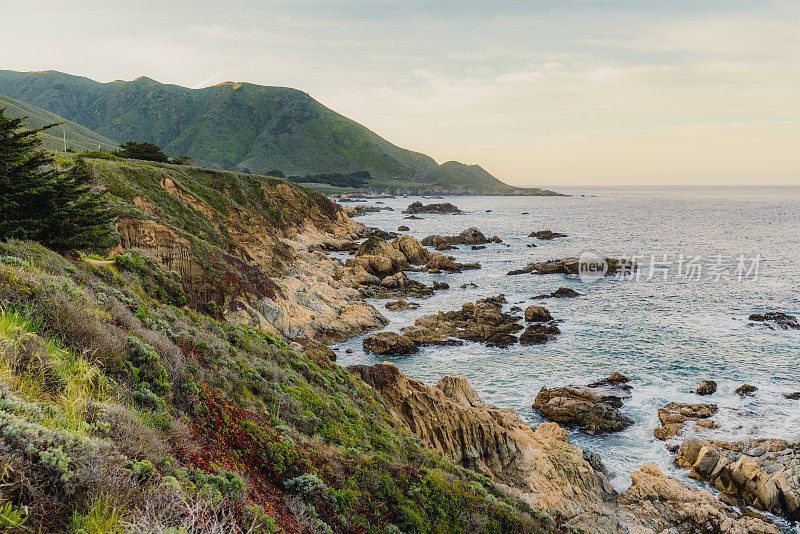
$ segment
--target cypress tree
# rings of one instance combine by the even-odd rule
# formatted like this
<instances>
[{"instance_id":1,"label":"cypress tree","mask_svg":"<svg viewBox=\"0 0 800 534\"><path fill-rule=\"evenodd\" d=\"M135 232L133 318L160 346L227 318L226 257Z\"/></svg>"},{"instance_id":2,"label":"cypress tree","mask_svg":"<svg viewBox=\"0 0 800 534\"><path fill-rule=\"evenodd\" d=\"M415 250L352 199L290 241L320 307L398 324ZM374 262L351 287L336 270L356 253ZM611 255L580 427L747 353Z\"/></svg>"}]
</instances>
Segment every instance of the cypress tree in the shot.
<instances>
[{"instance_id":1,"label":"cypress tree","mask_svg":"<svg viewBox=\"0 0 800 534\"><path fill-rule=\"evenodd\" d=\"M84 162L80 158L76 164L66 169L59 168L51 155L40 149L41 141L37 134L55 124L32 130L25 129L21 118L12 119L5 116L4 109L0 109L0 240L11 238L28 239L37 241L50 248L60 251L75 249L95 249L111 246L111 226L114 216L106 207L106 201L102 193L92 192L90 187L91 177Z\"/></svg>"}]
</instances>

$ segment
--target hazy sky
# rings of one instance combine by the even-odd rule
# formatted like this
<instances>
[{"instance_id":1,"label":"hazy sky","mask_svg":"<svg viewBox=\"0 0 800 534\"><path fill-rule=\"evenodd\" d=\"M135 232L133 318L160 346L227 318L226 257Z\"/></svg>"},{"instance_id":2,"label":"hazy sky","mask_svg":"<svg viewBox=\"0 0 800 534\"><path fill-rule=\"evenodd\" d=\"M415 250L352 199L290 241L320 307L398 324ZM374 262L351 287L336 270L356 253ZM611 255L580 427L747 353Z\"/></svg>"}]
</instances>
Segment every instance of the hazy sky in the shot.
<instances>
[{"instance_id":1,"label":"hazy sky","mask_svg":"<svg viewBox=\"0 0 800 534\"><path fill-rule=\"evenodd\" d=\"M428 153L440 162L452 159L479 164L508 183L540 185L613 184L800 184L800 1L487 1L226 1L0 1L0 68L19 70L55 69L104 81L148 76L162 81L198 88L224 81L244 81L301 88L331 108L367 126L398 145Z\"/></svg>"}]
</instances>

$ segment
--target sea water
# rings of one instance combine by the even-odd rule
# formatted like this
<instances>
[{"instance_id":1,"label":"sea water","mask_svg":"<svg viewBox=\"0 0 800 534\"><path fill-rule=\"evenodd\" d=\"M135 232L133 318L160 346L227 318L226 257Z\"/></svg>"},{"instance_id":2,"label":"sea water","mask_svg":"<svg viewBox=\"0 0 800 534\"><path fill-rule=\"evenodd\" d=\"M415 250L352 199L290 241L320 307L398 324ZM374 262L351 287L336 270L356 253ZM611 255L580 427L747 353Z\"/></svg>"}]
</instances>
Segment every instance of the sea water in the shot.
<instances>
[{"instance_id":1,"label":"sea water","mask_svg":"<svg viewBox=\"0 0 800 534\"><path fill-rule=\"evenodd\" d=\"M394 208L358 218L366 225L393 231L404 224L418 240L432 234L454 235L474 225L488 237L498 235L504 244L488 244L483 251L464 246L445 252L460 262L479 262L482 268L457 274L408 273L409 277L429 284L438 279L451 285L428 299L411 299L421 304L417 310L387 311L384 300L370 300L390 321L386 329L397 331L422 315L461 308L462 304L502 293L507 300L506 309L543 304L560 323L561 335L544 345L495 348L467 341L460 347L423 347L416 355L378 356L362 350L363 335L335 345L341 365L392 361L407 375L432 386L444 375L465 375L484 399L501 407L514 407L531 426L544 421L531 406L541 386L582 385L619 371L631 379L632 397L621 410L635 422L627 431L592 437L571 429L571 442L600 454L619 491L630 485L629 474L645 463L655 463L664 471L694 485L672 462L674 456L652 433L658 425L657 409L672 401L717 403L720 428L701 434L714 439L734 440L763 437L791 438L800 435L800 401L787 400L782 394L800 391L800 332L748 327L748 315L767 311L800 312L800 188L607 188L561 189L565 197L400 197L367 203ZM606 277L595 282L561 274L509 276L507 272L534 262L580 255L587 250L615 257L635 257L641 268L636 277ZM455 215L419 215L423 220L407 220L401 211L414 201L455 203L464 213ZM532 296L551 292L560 287L572 288L582 295L577 298L530 300ZM699 397L693 392L703 379L715 379L720 387L713 396ZM530 232L547 229L569 235L545 242L528 236ZM733 390L745 382L759 388L753 397L741 398Z\"/></svg>"}]
</instances>

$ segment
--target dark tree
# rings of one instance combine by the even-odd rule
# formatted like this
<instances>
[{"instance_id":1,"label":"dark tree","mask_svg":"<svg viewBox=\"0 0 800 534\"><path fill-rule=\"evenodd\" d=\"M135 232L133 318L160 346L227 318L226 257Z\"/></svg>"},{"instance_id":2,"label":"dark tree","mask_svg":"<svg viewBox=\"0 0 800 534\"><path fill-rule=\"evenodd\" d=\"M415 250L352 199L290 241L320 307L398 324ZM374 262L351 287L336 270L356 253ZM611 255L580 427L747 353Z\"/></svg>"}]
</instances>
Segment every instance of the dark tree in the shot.
<instances>
[{"instance_id":1,"label":"dark tree","mask_svg":"<svg viewBox=\"0 0 800 534\"><path fill-rule=\"evenodd\" d=\"M130 141L120 146L119 150L115 153L118 157L168 163L170 160L157 145L149 142L136 142Z\"/></svg>"},{"instance_id":2,"label":"dark tree","mask_svg":"<svg viewBox=\"0 0 800 534\"><path fill-rule=\"evenodd\" d=\"M59 169L51 155L39 149L42 140L36 134L56 124L37 129L29 130L23 128L23 119L11 119L4 116L5 109L0 109L0 239L17 238L34 240L59 251L75 249L97 249L111 245L111 226L114 216L106 207L106 200L102 194L91 192L89 184L91 178L82 160L68 169Z\"/></svg>"},{"instance_id":3,"label":"dark tree","mask_svg":"<svg viewBox=\"0 0 800 534\"><path fill-rule=\"evenodd\" d=\"M272 169L266 173L268 177L269 176L272 176L280 178L286 178L285 173L278 169Z\"/></svg>"}]
</instances>

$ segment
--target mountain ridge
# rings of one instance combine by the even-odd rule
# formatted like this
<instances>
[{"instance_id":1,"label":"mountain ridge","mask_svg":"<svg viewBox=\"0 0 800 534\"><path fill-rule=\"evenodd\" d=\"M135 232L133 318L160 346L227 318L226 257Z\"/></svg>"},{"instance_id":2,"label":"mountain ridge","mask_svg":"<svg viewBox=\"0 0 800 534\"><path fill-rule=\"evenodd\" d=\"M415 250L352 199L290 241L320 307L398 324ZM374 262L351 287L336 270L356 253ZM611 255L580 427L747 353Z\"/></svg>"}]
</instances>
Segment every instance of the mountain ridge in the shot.
<instances>
[{"instance_id":1,"label":"mountain ridge","mask_svg":"<svg viewBox=\"0 0 800 534\"><path fill-rule=\"evenodd\" d=\"M0 70L0 93L59 115L108 138L120 141L152 141L173 158L188 154L199 166L264 174L277 169L288 175L301 176L335 172L344 173L367 170L373 177L370 190L393 192L433 192L553 194L536 188L517 188L504 183L484 170L479 171L467 165L447 162L443 168L430 156L394 145L368 128L328 108L300 89L230 81L199 89L192 89L173 84L164 84L143 75L131 81L101 82L57 71L23 72Z\"/></svg>"}]
</instances>

